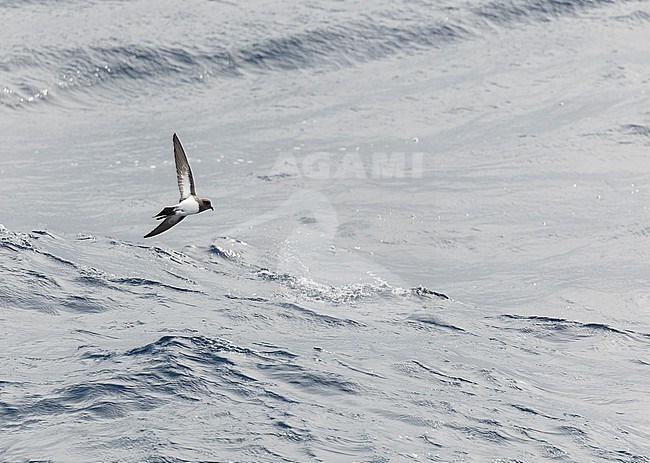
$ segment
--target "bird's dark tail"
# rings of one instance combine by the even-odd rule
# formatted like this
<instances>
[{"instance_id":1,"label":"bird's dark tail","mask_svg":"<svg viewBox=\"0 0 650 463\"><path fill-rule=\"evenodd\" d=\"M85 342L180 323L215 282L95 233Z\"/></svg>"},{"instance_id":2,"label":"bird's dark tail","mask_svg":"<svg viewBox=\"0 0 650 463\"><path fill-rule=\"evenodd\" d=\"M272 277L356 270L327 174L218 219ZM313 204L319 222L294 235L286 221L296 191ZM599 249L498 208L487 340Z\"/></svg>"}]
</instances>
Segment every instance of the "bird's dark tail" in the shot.
<instances>
[{"instance_id":1,"label":"bird's dark tail","mask_svg":"<svg viewBox=\"0 0 650 463\"><path fill-rule=\"evenodd\" d=\"M159 220L164 218L175 213L175 208L173 207L166 207L161 211L153 217Z\"/></svg>"}]
</instances>

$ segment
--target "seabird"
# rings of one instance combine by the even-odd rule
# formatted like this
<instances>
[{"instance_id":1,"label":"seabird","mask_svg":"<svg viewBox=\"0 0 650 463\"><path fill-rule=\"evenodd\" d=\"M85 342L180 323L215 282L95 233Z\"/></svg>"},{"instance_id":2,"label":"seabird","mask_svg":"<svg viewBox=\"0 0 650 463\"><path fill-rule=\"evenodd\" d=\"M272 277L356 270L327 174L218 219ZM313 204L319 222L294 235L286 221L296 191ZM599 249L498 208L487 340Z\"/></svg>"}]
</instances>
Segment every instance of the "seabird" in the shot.
<instances>
[{"instance_id":1,"label":"seabird","mask_svg":"<svg viewBox=\"0 0 650 463\"><path fill-rule=\"evenodd\" d=\"M159 220L164 219L157 227L147 234L143 238L153 237L169 229L181 221L188 215L198 214L208 209L214 210L209 199L202 199L196 196L194 179L184 150L180 141L174 132L173 136L174 154L178 185L180 193L180 199L178 204L170 207L166 207L154 217Z\"/></svg>"}]
</instances>

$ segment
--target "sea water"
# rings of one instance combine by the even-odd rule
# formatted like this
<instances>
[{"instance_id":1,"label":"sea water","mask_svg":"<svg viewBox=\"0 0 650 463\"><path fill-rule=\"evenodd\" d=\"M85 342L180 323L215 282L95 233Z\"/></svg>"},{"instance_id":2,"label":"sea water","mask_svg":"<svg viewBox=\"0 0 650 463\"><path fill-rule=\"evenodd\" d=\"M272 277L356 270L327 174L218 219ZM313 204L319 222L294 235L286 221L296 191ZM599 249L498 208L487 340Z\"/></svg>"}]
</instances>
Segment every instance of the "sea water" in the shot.
<instances>
[{"instance_id":1,"label":"sea water","mask_svg":"<svg viewBox=\"0 0 650 463\"><path fill-rule=\"evenodd\" d=\"M645 1L568 0L348 2L102 1L1 1L0 6L0 128L0 460L11 462L362 461L649 462L650 294L650 96L650 9ZM177 132L188 154L199 196L211 199L216 209L191 217L155 239L141 238L158 224L151 216L178 200L171 139Z\"/></svg>"}]
</instances>

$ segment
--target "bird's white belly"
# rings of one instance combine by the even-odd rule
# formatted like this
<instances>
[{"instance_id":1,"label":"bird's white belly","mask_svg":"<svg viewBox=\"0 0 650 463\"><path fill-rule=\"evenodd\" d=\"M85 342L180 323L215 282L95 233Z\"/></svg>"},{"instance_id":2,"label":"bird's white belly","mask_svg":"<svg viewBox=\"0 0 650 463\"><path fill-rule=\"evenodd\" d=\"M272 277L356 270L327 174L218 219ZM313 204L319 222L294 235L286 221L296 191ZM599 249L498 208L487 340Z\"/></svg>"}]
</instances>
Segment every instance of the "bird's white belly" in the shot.
<instances>
[{"instance_id":1,"label":"bird's white belly","mask_svg":"<svg viewBox=\"0 0 650 463\"><path fill-rule=\"evenodd\" d=\"M180 202L177 206L175 206L176 211L176 215L184 215L182 216L196 214L199 212L199 206L198 202L194 199L195 198L191 196Z\"/></svg>"}]
</instances>

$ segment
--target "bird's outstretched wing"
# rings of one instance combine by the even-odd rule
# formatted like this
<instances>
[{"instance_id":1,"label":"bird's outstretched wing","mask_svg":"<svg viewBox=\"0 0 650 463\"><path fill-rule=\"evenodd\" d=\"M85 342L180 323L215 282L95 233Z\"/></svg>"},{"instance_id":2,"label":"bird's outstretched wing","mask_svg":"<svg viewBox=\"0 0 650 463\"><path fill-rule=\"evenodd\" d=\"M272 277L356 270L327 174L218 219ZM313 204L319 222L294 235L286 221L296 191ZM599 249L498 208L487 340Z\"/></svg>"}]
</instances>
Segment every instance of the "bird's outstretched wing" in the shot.
<instances>
[{"instance_id":1,"label":"bird's outstretched wing","mask_svg":"<svg viewBox=\"0 0 650 463\"><path fill-rule=\"evenodd\" d=\"M170 215L164 220L154 229L146 235L145 234L144 238L152 237L157 235L171 228L185 218L185 216L174 215Z\"/></svg>"},{"instance_id":2,"label":"bird's outstretched wing","mask_svg":"<svg viewBox=\"0 0 650 463\"><path fill-rule=\"evenodd\" d=\"M174 153L177 176L177 180L180 193L180 198L179 202L187 198L191 195L196 195L193 176L184 150L180 141L175 132L173 136Z\"/></svg>"}]
</instances>

